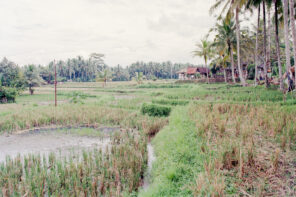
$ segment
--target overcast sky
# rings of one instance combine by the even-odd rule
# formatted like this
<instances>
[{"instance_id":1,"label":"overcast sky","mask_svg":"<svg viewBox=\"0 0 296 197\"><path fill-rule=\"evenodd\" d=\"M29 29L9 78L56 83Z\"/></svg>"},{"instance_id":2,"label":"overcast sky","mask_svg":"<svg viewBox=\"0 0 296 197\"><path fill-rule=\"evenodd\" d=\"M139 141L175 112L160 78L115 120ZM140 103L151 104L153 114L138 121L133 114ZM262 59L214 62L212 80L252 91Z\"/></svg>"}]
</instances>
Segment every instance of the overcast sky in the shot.
<instances>
[{"instance_id":1,"label":"overcast sky","mask_svg":"<svg viewBox=\"0 0 296 197\"><path fill-rule=\"evenodd\" d=\"M105 62L112 67L118 64L125 66L138 60L149 61L163 61L170 60L174 62L188 62L196 64L202 63L201 59L192 57L191 51L194 50L194 44L202 38L214 24L214 18L209 15L209 9L215 0L0 0L0 7L0 57L5 57L21 65L32 63L39 64L45 64L54 59L65 59L79 55L86 57L93 52L106 54Z\"/></svg>"}]
</instances>

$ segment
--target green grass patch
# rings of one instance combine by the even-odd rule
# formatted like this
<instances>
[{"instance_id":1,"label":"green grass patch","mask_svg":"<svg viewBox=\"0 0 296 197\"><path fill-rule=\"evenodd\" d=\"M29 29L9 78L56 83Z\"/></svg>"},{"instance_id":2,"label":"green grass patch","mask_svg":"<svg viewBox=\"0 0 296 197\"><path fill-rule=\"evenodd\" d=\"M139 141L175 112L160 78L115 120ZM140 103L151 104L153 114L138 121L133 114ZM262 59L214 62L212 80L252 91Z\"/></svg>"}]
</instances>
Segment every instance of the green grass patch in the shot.
<instances>
[{"instance_id":1,"label":"green grass patch","mask_svg":"<svg viewBox=\"0 0 296 197\"><path fill-rule=\"evenodd\" d=\"M159 132L153 141L155 151L157 158L153 166L152 177L153 182L147 191L142 191L139 196L144 197L181 196L194 196L190 187L194 180L196 174L204 171L203 164L207 157L206 155L201 154L200 149L202 143L200 139L198 139L195 124L189 119L187 111L189 107L180 107L175 108L169 119L169 125Z\"/></svg>"}]
</instances>

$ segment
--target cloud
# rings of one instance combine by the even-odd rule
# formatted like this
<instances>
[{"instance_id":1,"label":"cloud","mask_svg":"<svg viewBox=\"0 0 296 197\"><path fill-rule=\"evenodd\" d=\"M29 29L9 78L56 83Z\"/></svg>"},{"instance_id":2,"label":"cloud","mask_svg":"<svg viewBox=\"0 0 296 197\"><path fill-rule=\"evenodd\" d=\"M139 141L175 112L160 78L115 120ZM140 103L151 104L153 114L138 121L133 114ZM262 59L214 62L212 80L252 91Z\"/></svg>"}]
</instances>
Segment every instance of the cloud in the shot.
<instances>
[{"instance_id":1,"label":"cloud","mask_svg":"<svg viewBox=\"0 0 296 197\"><path fill-rule=\"evenodd\" d=\"M179 62L202 62L198 59L193 59L190 52L194 49L194 43L200 39L214 23L213 19L208 15L208 11L214 0L205 1L200 0L98 0L20 0L16 1L0 1L1 10L0 15L1 30L0 35L0 57L5 56L22 65L30 63L46 64L53 59L64 59L79 55L87 56L94 51L106 54L106 62L112 66L119 64L124 66L138 60L151 61L162 61L169 60Z\"/></svg>"}]
</instances>

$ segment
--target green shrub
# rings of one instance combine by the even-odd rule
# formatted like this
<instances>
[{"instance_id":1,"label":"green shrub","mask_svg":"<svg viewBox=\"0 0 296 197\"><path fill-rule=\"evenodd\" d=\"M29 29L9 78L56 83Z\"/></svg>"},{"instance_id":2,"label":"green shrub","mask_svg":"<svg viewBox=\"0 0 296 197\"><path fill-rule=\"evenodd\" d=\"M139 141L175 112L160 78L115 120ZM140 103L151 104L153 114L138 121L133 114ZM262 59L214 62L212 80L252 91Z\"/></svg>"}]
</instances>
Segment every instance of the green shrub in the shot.
<instances>
[{"instance_id":1,"label":"green shrub","mask_svg":"<svg viewBox=\"0 0 296 197\"><path fill-rule=\"evenodd\" d=\"M0 103L10 103L15 102L15 99L18 93L17 89L15 88L1 87L0 85Z\"/></svg>"},{"instance_id":2,"label":"green shrub","mask_svg":"<svg viewBox=\"0 0 296 197\"><path fill-rule=\"evenodd\" d=\"M171 112L171 108L170 107L157 105L152 104L148 104L144 103L141 108L141 112L144 114L148 114L150 116L169 116L170 112Z\"/></svg>"}]
</instances>

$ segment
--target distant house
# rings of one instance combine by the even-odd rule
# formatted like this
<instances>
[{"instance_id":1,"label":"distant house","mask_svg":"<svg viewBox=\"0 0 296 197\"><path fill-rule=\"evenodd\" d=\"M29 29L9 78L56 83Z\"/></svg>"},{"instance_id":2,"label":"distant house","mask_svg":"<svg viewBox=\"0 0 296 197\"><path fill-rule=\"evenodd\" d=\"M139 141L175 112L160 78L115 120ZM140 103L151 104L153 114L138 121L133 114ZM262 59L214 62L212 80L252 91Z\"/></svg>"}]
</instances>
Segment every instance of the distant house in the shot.
<instances>
[{"instance_id":1,"label":"distant house","mask_svg":"<svg viewBox=\"0 0 296 197\"><path fill-rule=\"evenodd\" d=\"M210 73L210 69L205 67L190 67L183 69L177 72L178 74L179 81L180 80L187 80L196 79L198 74L199 75L202 77L206 77L208 73L209 75Z\"/></svg>"}]
</instances>

